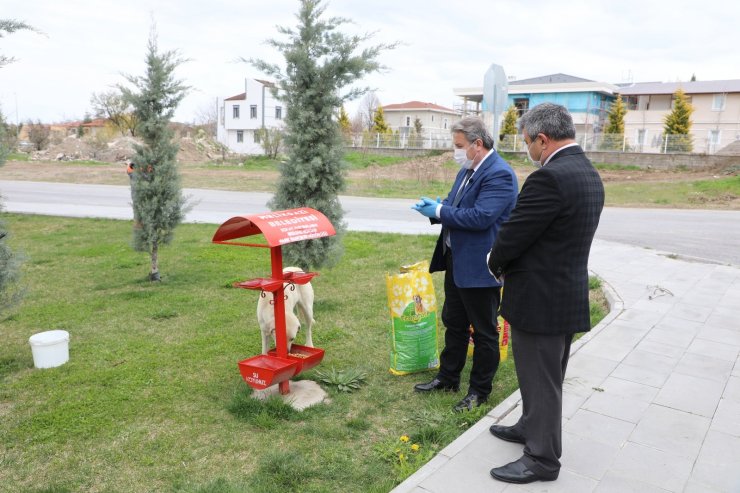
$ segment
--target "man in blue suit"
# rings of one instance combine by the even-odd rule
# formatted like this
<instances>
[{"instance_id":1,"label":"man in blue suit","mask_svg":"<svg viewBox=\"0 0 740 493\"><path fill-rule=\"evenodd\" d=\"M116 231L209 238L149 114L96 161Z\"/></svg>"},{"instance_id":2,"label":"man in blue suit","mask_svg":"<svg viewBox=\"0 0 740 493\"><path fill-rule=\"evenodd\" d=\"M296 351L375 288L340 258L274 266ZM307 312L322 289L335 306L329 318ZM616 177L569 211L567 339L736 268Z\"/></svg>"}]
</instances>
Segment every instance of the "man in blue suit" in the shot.
<instances>
[{"instance_id":1,"label":"man in blue suit","mask_svg":"<svg viewBox=\"0 0 740 493\"><path fill-rule=\"evenodd\" d=\"M467 395L452 408L457 412L469 410L486 402L492 390L492 381L499 363L497 320L501 284L492 277L487 268L486 257L501 225L509 216L516 202L518 190L517 178L510 166L493 149L493 139L479 118L467 117L454 124L452 130L455 159L461 168L447 198L441 202L424 197L413 208L431 220L432 224L441 223L442 228L430 265L430 272L445 271L444 287L445 297L442 313L442 320L445 326L445 346L440 356L440 368L435 378L428 382L415 385L415 392L459 391L461 373L466 362L470 325L474 327L474 344L473 363Z\"/></svg>"}]
</instances>

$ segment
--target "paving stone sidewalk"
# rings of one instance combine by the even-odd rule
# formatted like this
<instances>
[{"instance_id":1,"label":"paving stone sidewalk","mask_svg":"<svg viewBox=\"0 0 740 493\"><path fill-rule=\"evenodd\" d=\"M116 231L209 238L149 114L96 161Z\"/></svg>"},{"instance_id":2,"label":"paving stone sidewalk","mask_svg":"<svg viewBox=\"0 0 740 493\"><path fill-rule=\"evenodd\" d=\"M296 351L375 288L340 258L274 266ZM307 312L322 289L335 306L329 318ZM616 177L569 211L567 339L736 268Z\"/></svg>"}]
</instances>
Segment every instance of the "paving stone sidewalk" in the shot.
<instances>
[{"instance_id":1,"label":"paving stone sidewalk","mask_svg":"<svg viewBox=\"0 0 740 493\"><path fill-rule=\"evenodd\" d=\"M521 457L522 446L497 439L488 432L490 424L514 424L522 412L518 391L510 396L391 493L596 492L600 493L703 492L740 492L740 266L719 265L698 259L682 258L653 250L596 240L591 251L590 270L603 280L612 311L596 328L574 343L564 386L562 467L558 481L515 486L491 479L489 470Z\"/></svg>"}]
</instances>

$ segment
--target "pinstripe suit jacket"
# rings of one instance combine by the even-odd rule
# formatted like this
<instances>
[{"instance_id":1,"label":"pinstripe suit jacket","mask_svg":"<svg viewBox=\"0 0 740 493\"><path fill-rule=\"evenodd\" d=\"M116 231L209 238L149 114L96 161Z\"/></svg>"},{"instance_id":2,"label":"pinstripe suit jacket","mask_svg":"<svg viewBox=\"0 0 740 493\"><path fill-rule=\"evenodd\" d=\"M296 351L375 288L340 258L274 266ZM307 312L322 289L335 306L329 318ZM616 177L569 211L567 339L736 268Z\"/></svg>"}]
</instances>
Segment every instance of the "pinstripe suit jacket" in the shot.
<instances>
[{"instance_id":1,"label":"pinstripe suit jacket","mask_svg":"<svg viewBox=\"0 0 740 493\"><path fill-rule=\"evenodd\" d=\"M547 165L532 173L525 182L509 220L499 230L489 258L489 269L498 276L503 273L505 277L501 313L516 330L549 335L574 333L590 330L590 315L588 295L588 258L592 242L604 204L604 188L600 177L580 147L574 146L559 151Z\"/></svg>"}]
</instances>

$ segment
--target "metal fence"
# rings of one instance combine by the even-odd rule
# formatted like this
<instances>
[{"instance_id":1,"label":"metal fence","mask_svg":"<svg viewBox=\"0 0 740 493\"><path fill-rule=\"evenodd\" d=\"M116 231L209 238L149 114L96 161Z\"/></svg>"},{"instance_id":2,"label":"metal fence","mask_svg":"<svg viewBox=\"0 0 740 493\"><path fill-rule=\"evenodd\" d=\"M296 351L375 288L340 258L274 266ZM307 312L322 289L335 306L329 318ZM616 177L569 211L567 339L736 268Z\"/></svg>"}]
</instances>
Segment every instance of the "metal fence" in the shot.
<instances>
[{"instance_id":1,"label":"metal fence","mask_svg":"<svg viewBox=\"0 0 740 493\"><path fill-rule=\"evenodd\" d=\"M575 139L584 150L591 151L670 154L675 153L723 154L740 155L740 136L701 139L693 135L655 135L649 138L635 138L620 134L578 134ZM411 149L452 149L452 135L448 132L432 132L420 134L378 133L365 132L345 136L346 147L362 148ZM506 135L497 143L496 150L514 152L526 152L526 147L522 135Z\"/></svg>"},{"instance_id":2,"label":"metal fence","mask_svg":"<svg viewBox=\"0 0 740 493\"><path fill-rule=\"evenodd\" d=\"M349 147L364 148L418 149L452 149L452 137L449 132L443 133L430 132L421 134L409 133L411 134L389 133L388 134L364 132L365 133L351 134L345 138L345 146Z\"/></svg>"},{"instance_id":3,"label":"metal fence","mask_svg":"<svg viewBox=\"0 0 740 493\"><path fill-rule=\"evenodd\" d=\"M586 151L657 153L663 154L678 153L723 154L740 155L740 137L718 139L712 138L700 139L693 135L656 135L651 138L633 138L620 134L581 134L576 136L576 141ZM521 135L506 135L498 144L497 149L503 151L521 151L526 152L526 145Z\"/></svg>"}]
</instances>

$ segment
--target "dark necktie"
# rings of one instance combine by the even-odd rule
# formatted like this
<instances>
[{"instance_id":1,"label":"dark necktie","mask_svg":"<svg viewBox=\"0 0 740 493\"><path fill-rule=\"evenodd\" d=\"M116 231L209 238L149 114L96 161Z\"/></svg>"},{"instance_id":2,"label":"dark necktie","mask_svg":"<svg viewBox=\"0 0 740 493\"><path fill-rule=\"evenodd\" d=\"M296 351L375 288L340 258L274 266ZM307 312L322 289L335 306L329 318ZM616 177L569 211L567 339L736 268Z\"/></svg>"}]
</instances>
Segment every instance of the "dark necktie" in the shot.
<instances>
[{"instance_id":1,"label":"dark necktie","mask_svg":"<svg viewBox=\"0 0 740 493\"><path fill-rule=\"evenodd\" d=\"M458 205L461 199L462 193L474 171L473 169L467 169L463 181L458 190L454 199L453 198L452 206L455 207ZM446 254L450 246L449 231L446 227L444 230L444 235L443 250Z\"/></svg>"},{"instance_id":2,"label":"dark necktie","mask_svg":"<svg viewBox=\"0 0 740 493\"><path fill-rule=\"evenodd\" d=\"M462 184L459 188L453 201L452 206L454 207L458 205L461 199L462 193L468 182L470 178L473 173L473 169L467 169Z\"/></svg>"}]
</instances>

